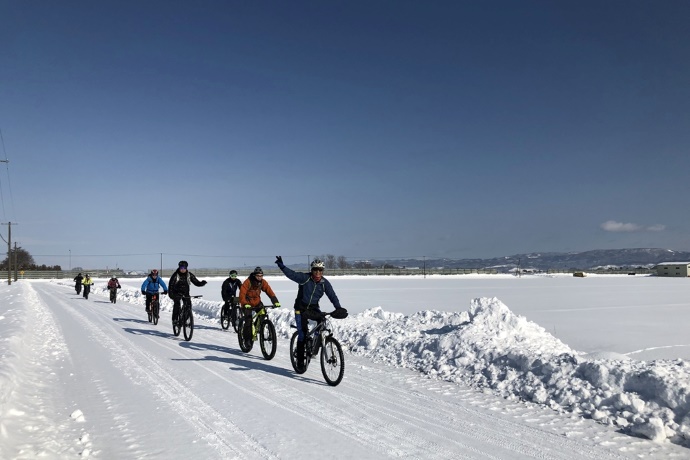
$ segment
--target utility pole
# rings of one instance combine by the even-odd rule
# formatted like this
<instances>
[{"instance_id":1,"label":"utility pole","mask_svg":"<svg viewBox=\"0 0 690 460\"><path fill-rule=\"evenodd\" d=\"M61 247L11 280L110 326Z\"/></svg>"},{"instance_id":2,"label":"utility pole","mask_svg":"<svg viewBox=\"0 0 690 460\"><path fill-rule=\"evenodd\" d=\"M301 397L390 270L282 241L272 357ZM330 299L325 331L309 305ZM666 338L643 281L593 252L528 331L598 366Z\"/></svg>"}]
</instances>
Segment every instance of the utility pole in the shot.
<instances>
[{"instance_id":1,"label":"utility pole","mask_svg":"<svg viewBox=\"0 0 690 460\"><path fill-rule=\"evenodd\" d=\"M7 261L7 267L8 285L11 285L12 280L11 279L11 258L12 254L11 237L11 227L12 223L8 222L7 224L1 224L4 225L8 225L8 237L7 244L8 242Z\"/></svg>"}]
</instances>

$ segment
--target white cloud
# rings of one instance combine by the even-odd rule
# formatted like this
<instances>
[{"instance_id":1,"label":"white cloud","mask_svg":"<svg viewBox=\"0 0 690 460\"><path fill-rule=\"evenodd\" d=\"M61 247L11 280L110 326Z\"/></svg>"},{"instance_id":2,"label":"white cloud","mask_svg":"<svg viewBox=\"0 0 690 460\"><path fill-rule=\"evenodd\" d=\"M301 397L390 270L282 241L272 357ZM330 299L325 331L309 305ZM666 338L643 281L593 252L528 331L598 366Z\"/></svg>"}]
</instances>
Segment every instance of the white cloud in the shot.
<instances>
[{"instance_id":1,"label":"white cloud","mask_svg":"<svg viewBox=\"0 0 690 460\"><path fill-rule=\"evenodd\" d=\"M601 228L606 231L611 232L637 232L644 231L657 232L664 231L666 227L662 224L656 224L648 227L644 227L640 225L633 223L629 223L617 222L613 220L609 220L601 224Z\"/></svg>"},{"instance_id":2,"label":"white cloud","mask_svg":"<svg viewBox=\"0 0 690 460\"><path fill-rule=\"evenodd\" d=\"M610 220L601 224L601 228L606 231L613 232L635 232L641 230L641 228L638 224L617 222L612 220Z\"/></svg>"}]
</instances>

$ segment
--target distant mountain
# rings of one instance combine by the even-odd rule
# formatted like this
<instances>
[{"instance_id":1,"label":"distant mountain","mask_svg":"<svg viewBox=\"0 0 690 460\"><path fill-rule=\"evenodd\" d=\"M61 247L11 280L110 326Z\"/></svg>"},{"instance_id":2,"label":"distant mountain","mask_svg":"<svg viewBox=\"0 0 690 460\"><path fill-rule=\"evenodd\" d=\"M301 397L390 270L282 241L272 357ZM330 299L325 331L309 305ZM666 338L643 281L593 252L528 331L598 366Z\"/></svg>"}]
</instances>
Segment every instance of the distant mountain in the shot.
<instances>
[{"instance_id":1,"label":"distant mountain","mask_svg":"<svg viewBox=\"0 0 690 460\"><path fill-rule=\"evenodd\" d=\"M589 270L599 267L615 266L624 268L645 267L650 267L663 262L690 262L690 252L654 248L595 250L580 252L574 252L562 253L554 252L519 254L502 257L486 259L437 259L429 258L425 260L417 259L403 259L370 261L374 266L388 264L400 267L420 267L424 264L428 267L459 268L495 268L500 272L509 271L519 266L523 269L533 269L545 271L551 269L570 269Z\"/></svg>"}]
</instances>

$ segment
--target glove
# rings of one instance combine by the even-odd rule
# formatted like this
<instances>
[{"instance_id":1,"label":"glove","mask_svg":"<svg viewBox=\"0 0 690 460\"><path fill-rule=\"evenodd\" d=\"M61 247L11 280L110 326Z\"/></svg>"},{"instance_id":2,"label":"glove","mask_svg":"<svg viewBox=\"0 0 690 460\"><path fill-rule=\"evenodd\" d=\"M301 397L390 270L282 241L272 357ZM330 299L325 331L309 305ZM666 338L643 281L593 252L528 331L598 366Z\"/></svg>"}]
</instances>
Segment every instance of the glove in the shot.
<instances>
[{"instance_id":1,"label":"glove","mask_svg":"<svg viewBox=\"0 0 690 460\"><path fill-rule=\"evenodd\" d=\"M283 264L282 256L276 256L276 260L275 262L279 267L285 264Z\"/></svg>"},{"instance_id":2,"label":"glove","mask_svg":"<svg viewBox=\"0 0 690 460\"><path fill-rule=\"evenodd\" d=\"M206 282L208 281L204 280L202 282L201 280L201 285L204 286L208 283Z\"/></svg>"},{"instance_id":3,"label":"glove","mask_svg":"<svg viewBox=\"0 0 690 460\"><path fill-rule=\"evenodd\" d=\"M243 308L250 309L253 307L251 305L247 304L243 306L245 307Z\"/></svg>"},{"instance_id":4,"label":"glove","mask_svg":"<svg viewBox=\"0 0 690 460\"><path fill-rule=\"evenodd\" d=\"M163 291L163 295L167 295L168 293L168 291Z\"/></svg>"},{"instance_id":5,"label":"glove","mask_svg":"<svg viewBox=\"0 0 690 460\"><path fill-rule=\"evenodd\" d=\"M142 296L143 295L146 295L146 292L145 291L141 291Z\"/></svg>"},{"instance_id":6,"label":"glove","mask_svg":"<svg viewBox=\"0 0 690 460\"><path fill-rule=\"evenodd\" d=\"M277 308L281 307L281 306L280 302L276 302L275 304L274 302L274 307Z\"/></svg>"}]
</instances>

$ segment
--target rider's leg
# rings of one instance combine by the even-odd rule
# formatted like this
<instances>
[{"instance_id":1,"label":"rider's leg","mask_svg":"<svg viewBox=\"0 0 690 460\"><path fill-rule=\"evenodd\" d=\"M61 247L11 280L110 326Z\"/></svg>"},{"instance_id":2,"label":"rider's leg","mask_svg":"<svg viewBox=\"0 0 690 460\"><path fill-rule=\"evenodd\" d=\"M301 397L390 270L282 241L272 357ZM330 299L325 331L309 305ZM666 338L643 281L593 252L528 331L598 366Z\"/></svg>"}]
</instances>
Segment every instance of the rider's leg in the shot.
<instances>
[{"instance_id":1,"label":"rider's leg","mask_svg":"<svg viewBox=\"0 0 690 460\"><path fill-rule=\"evenodd\" d=\"M145 295L145 310L147 313L150 312L150 308L152 299L152 294L147 292Z\"/></svg>"},{"instance_id":2,"label":"rider's leg","mask_svg":"<svg viewBox=\"0 0 690 460\"><path fill-rule=\"evenodd\" d=\"M243 308L244 319L243 330L243 335L247 341L251 340L252 336L252 308Z\"/></svg>"},{"instance_id":3,"label":"rider's leg","mask_svg":"<svg viewBox=\"0 0 690 460\"><path fill-rule=\"evenodd\" d=\"M179 317L180 309L180 298L174 298L173 301L173 311L172 316L173 322L174 322L178 321Z\"/></svg>"},{"instance_id":4,"label":"rider's leg","mask_svg":"<svg viewBox=\"0 0 690 460\"><path fill-rule=\"evenodd\" d=\"M297 364L300 368L304 367L305 355L305 349L304 342L306 337L308 333L308 318L304 315L302 313L301 309L296 309L295 311L296 323L298 331L298 338L296 347L295 351L296 351Z\"/></svg>"}]
</instances>

